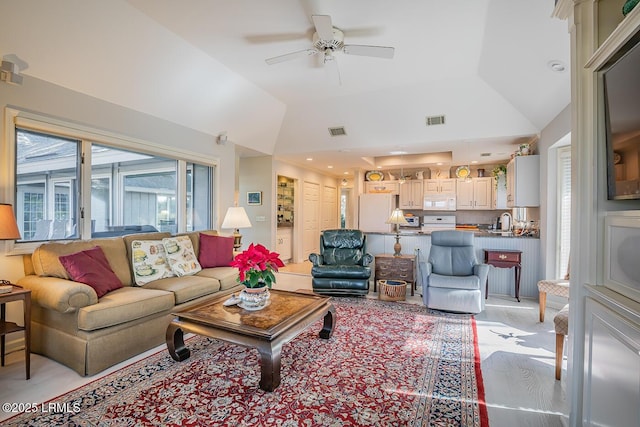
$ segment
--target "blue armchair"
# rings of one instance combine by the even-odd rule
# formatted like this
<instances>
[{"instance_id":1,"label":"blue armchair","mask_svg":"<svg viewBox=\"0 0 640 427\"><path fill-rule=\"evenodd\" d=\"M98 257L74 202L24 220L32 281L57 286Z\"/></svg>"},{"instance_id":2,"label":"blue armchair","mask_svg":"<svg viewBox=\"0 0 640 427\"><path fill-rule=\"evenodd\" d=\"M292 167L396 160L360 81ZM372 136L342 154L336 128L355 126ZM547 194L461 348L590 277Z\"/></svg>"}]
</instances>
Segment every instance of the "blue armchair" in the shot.
<instances>
[{"instance_id":1,"label":"blue armchair","mask_svg":"<svg viewBox=\"0 0 640 427\"><path fill-rule=\"evenodd\" d=\"M369 282L372 268L368 265L373 261L373 256L366 252L366 236L361 230L347 229L324 230L320 237L320 253L313 253L309 255L309 260L314 264L311 271L313 292L334 295L367 295L369 290Z\"/></svg>"},{"instance_id":2,"label":"blue armchair","mask_svg":"<svg viewBox=\"0 0 640 427\"><path fill-rule=\"evenodd\" d=\"M429 308L448 311L471 313L479 313L484 310L484 284L486 283L489 270L489 265L478 262L473 244L474 232L452 230L432 231L431 238L431 247L424 273L425 277L423 281L423 302Z\"/></svg>"}]
</instances>

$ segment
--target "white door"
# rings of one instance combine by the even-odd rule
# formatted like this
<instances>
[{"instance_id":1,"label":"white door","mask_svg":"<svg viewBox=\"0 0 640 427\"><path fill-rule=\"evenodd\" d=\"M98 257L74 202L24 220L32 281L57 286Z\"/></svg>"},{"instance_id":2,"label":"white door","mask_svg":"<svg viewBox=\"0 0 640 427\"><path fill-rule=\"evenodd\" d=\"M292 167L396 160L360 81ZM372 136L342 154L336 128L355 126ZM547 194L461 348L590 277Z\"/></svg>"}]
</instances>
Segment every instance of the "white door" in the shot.
<instances>
[{"instance_id":1,"label":"white door","mask_svg":"<svg viewBox=\"0 0 640 427\"><path fill-rule=\"evenodd\" d=\"M338 206L337 201L338 195L336 187L324 186L322 198L323 199L322 208L322 230L339 228L338 219Z\"/></svg>"},{"instance_id":2,"label":"white door","mask_svg":"<svg viewBox=\"0 0 640 427\"><path fill-rule=\"evenodd\" d=\"M319 252L319 242L320 226L319 221L320 205L320 184L304 181L303 186L303 260L307 260L310 253Z\"/></svg>"}]
</instances>

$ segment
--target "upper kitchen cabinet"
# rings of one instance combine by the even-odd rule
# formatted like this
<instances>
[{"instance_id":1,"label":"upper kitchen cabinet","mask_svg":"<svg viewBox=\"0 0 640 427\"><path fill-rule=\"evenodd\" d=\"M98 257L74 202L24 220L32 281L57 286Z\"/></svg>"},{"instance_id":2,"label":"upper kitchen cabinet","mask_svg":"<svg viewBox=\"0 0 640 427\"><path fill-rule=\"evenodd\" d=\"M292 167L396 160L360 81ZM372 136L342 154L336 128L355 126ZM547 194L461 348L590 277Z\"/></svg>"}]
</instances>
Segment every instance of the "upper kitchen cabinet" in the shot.
<instances>
[{"instance_id":1,"label":"upper kitchen cabinet","mask_svg":"<svg viewBox=\"0 0 640 427\"><path fill-rule=\"evenodd\" d=\"M539 185L540 163L539 155L531 155L527 156L516 156L508 163L506 176L507 184L507 207L511 208L516 207L537 207L540 203L540 190Z\"/></svg>"},{"instance_id":2,"label":"upper kitchen cabinet","mask_svg":"<svg viewBox=\"0 0 640 427\"><path fill-rule=\"evenodd\" d=\"M456 194L456 180L452 178L447 178L445 179L430 179L424 180L424 195L433 195L452 194Z\"/></svg>"},{"instance_id":3,"label":"upper kitchen cabinet","mask_svg":"<svg viewBox=\"0 0 640 427\"><path fill-rule=\"evenodd\" d=\"M399 189L399 209L422 209L424 200L424 193L423 180L407 180L404 184L400 184Z\"/></svg>"},{"instance_id":4,"label":"upper kitchen cabinet","mask_svg":"<svg viewBox=\"0 0 640 427\"><path fill-rule=\"evenodd\" d=\"M399 194L399 181L377 181L370 182L368 181L364 183L364 193L389 193L395 195Z\"/></svg>"},{"instance_id":5,"label":"upper kitchen cabinet","mask_svg":"<svg viewBox=\"0 0 640 427\"><path fill-rule=\"evenodd\" d=\"M456 183L456 191L457 195L456 210L491 210L493 207L493 192L494 180L490 177L480 177L468 180L462 179L458 179Z\"/></svg>"}]
</instances>

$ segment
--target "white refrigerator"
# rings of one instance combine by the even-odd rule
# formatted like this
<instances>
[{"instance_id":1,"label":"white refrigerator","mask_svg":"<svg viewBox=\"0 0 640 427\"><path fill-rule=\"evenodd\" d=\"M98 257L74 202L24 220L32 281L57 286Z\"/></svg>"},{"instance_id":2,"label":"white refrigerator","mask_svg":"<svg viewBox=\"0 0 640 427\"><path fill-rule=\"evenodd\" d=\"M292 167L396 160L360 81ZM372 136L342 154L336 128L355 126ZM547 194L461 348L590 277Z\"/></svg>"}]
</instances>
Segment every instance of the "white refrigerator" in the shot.
<instances>
[{"instance_id":1,"label":"white refrigerator","mask_svg":"<svg viewBox=\"0 0 640 427\"><path fill-rule=\"evenodd\" d=\"M359 229L364 232L395 232L394 225L386 224L392 212L396 207L398 196L386 193L379 193L377 194L361 194L359 200Z\"/></svg>"}]
</instances>

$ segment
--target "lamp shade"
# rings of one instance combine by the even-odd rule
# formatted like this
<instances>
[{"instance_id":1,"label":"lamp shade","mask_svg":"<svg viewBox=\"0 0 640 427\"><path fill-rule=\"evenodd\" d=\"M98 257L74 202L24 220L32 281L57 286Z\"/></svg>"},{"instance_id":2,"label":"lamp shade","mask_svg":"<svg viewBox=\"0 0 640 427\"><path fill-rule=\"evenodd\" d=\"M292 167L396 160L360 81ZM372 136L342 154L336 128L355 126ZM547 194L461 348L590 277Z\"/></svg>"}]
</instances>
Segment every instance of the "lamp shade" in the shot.
<instances>
[{"instance_id":1,"label":"lamp shade","mask_svg":"<svg viewBox=\"0 0 640 427\"><path fill-rule=\"evenodd\" d=\"M390 215L389 219L385 222L388 224L404 225L408 225L409 224L406 220L404 216L404 214L402 210L398 208L397 208L392 211L391 217Z\"/></svg>"},{"instance_id":2,"label":"lamp shade","mask_svg":"<svg viewBox=\"0 0 640 427\"><path fill-rule=\"evenodd\" d=\"M226 213L222 223L221 228L232 228L236 229L243 228L248 228L253 227L244 208L242 207L229 207Z\"/></svg>"},{"instance_id":3,"label":"lamp shade","mask_svg":"<svg viewBox=\"0 0 640 427\"><path fill-rule=\"evenodd\" d=\"M21 237L14 214L12 205L8 204L0 204L0 240L12 240L21 239Z\"/></svg>"}]
</instances>

